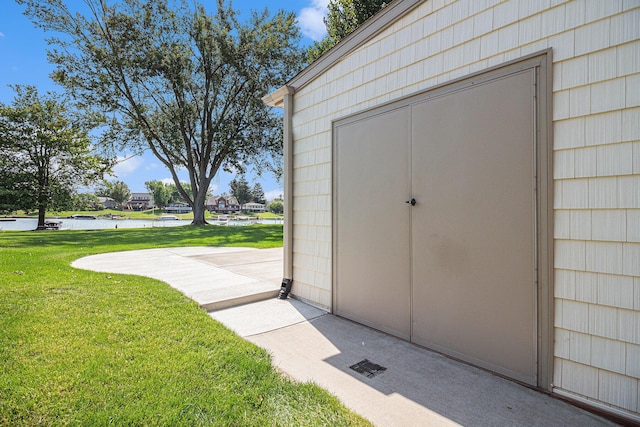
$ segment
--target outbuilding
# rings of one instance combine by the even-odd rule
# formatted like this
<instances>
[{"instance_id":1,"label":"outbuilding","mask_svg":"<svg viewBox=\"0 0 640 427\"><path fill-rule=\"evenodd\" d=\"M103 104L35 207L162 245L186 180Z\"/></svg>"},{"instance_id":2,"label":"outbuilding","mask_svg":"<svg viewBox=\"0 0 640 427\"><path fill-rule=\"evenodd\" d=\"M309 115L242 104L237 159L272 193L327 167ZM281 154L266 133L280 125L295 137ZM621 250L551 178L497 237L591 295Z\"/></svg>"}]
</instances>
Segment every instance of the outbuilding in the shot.
<instances>
[{"instance_id":1,"label":"outbuilding","mask_svg":"<svg viewBox=\"0 0 640 427\"><path fill-rule=\"evenodd\" d=\"M285 278L293 280L292 295L337 314L526 384L640 423L640 0L396 0L283 86L263 99L270 105L284 108L285 172Z\"/></svg>"}]
</instances>

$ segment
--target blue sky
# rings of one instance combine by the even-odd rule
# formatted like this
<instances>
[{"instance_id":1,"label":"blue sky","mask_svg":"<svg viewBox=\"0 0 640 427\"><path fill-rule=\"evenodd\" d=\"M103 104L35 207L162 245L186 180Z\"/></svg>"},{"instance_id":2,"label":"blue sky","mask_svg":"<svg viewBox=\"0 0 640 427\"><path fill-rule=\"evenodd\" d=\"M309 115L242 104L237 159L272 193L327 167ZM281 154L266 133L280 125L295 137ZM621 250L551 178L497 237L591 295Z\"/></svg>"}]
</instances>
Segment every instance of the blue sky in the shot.
<instances>
[{"instance_id":1,"label":"blue sky","mask_svg":"<svg viewBox=\"0 0 640 427\"><path fill-rule=\"evenodd\" d=\"M7 86L12 84L35 85L41 93L60 90L50 79L49 75L53 68L47 61L46 56L47 45L45 39L49 36L40 29L35 27L30 20L22 14L24 7L17 4L12 0L3 0L0 12L0 103L11 104L15 93ZM248 16L250 10L255 9L261 10L267 7L272 12L281 9L295 11L303 36L302 44L306 45L323 37L325 28L322 20L329 0L233 0L234 9L241 11L241 16ZM133 157L118 164L114 170L116 175L108 179L125 181L132 192L146 192L144 181L161 180L172 182L169 172L150 152L142 155ZM247 178L250 184L260 183L269 199L279 196L282 192L282 183L278 183L272 175L266 174L260 179L248 173ZM235 176L221 171L213 180L212 189L215 195L230 191L227 184ZM186 174L182 174L181 180L188 181ZM128 153L121 153L123 158L129 157ZM65 2L72 2L81 0L65 0Z\"/></svg>"}]
</instances>

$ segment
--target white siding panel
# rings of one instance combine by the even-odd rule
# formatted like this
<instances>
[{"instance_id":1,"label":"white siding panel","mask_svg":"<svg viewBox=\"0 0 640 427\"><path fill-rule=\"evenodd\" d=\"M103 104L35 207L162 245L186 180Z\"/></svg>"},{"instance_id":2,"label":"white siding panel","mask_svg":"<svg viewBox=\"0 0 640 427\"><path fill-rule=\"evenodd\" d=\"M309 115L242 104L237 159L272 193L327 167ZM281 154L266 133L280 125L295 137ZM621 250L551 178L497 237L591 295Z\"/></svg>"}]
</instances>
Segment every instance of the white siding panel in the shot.
<instances>
[{"instance_id":1,"label":"white siding panel","mask_svg":"<svg viewBox=\"0 0 640 427\"><path fill-rule=\"evenodd\" d=\"M554 93L553 98L553 120L562 120L566 119L570 117L570 91L560 91Z\"/></svg>"},{"instance_id":2,"label":"white siding panel","mask_svg":"<svg viewBox=\"0 0 640 427\"><path fill-rule=\"evenodd\" d=\"M562 188L562 205L557 208L575 209L584 209L589 208L590 188L590 182L586 179L573 179L571 180L566 180L560 181Z\"/></svg>"},{"instance_id":3,"label":"white siding panel","mask_svg":"<svg viewBox=\"0 0 640 427\"><path fill-rule=\"evenodd\" d=\"M555 328L554 335L554 355L561 358L568 359L570 358L570 346L571 332L560 328Z\"/></svg>"},{"instance_id":4,"label":"white siding panel","mask_svg":"<svg viewBox=\"0 0 640 427\"><path fill-rule=\"evenodd\" d=\"M570 117L575 117L584 116L589 114L591 110L591 102L592 90L590 86L583 86L571 89L570 90Z\"/></svg>"},{"instance_id":5,"label":"white siding panel","mask_svg":"<svg viewBox=\"0 0 640 427\"><path fill-rule=\"evenodd\" d=\"M623 262L622 258L623 248L623 243L595 242L590 242L586 242L586 271L614 274L623 274Z\"/></svg>"},{"instance_id":6,"label":"white siding panel","mask_svg":"<svg viewBox=\"0 0 640 427\"><path fill-rule=\"evenodd\" d=\"M599 178L589 179L589 208L602 209L618 208L618 178L613 177L611 178Z\"/></svg>"},{"instance_id":7,"label":"white siding panel","mask_svg":"<svg viewBox=\"0 0 640 427\"><path fill-rule=\"evenodd\" d=\"M588 56L588 83L595 83L615 78L618 76L616 64L617 64L617 48L611 48L593 54Z\"/></svg>"},{"instance_id":8,"label":"white siding panel","mask_svg":"<svg viewBox=\"0 0 640 427\"><path fill-rule=\"evenodd\" d=\"M539 40L541 36L542 25L541 24L542 20L539 14L531 17L520 22L519 29L519 44L524 45ZM527 4L541 4L544 2L527 2Z\"/></svg>"},{"instance_id":9,"label":"white siding panel","mask_svg":"<svg viewBox=\"0 0 640 427\"><path fill-rule=\"evenodd\" d=\"M577 28L576 31L576 46L575 55L577 56L603 49L608 47L609 39L601 35L610 33L610 19L605 19Z\"/></svg>"},{"instance_id":10,"label":"white siding panel","mask_svg":"<svg viewBox=\"0 0 640 427\"><path fill-rule=\"evenodd\" d=\"M622 10L622 0L608 0L606 1L589 2L586 12L585 18L586 22L590 22L602 19L602 18L620 13Z\"/></svg>"},{"instance_id":11,"label":"white siding panel","mask_svg":"<svg viewBox=\"0 0 640 427\"><path fill-rule=\"evenodd\" d=\"M617 45L632 41L637 41L640 37L640 25L637 24L640 22L640 9L634 9L613 17L611 18L610 37L610 41L611 45Z\"/></svg>"},{"instance_id":12,"label":"white siding panel","mask_svg":"<svg viewBox=\"0 0 640 427\"><path fill-rule=\"evenodd\" d=\"M624 243L623 246L623 274L631 276L640 276L640 243Z\"/></svg>"},{"instance_id":13,"label":"white siding panel","mask_svg":"<svg viewBox=\"0 0 640 427\"><path fill-rule=\"evenodd\" d=\"M631 376L635 378L640 378L640 345L626 344L627 354L627 367L626 371L627 375Z\"/></svg>"},{"instance_id":14,"label":"white siding panel","mask_svg":"<svg viewBox=\"0 0 640 427\"><path fill-rule=\"evenodd\" d=\"M574 162L575 154L573 150L561 150L554 152L554 178L556 179L575 178L574 166Z\"/></svg>"},{"instance_id":15,"label":"white siding panel","mask_svg":"<svg viewBox=\"0 0 640 427\"><path fill-rule=\"evenodd\" d=\"M571 28L581 26L586 23L586 17L587 1L583 0L573 1L567 3L566 8L566 23L565 21L566 28Z\"/></svg>"},{"instance_id":16,"label":"white siding panel","mask_svg":"<svg viewBox=\"0 0 640 427\"><path fill-rule=\"evenodd\" d=\"M570 355L569 359L575 362L581 363L587 365L591 364L591 336L587 334L580 333L574 332L570 332Z\"/></svg>"},{"instance_id":17,"label":"white siding panel","mask_svg":"<svg viewBox=\"0 0 640 427\"><path fill-rule=\"evenodd\" d=\"M584 272L576 271L576 300L589 303L597 303L597 275L593 273L588 272Z\"/></svg>"},{"instance_id":18,"label":"white siding panel","mask_svg":"<svg viewBox=\"0 0 640 427\"><path fill-rule=\"evenodd\" d=\"M631 309L627 310L621 309L618 314L619 318L619 339L624 342L636 345L640 345L640 311ZM634 374L636 377L640 378L640 364ZM629 364L627 364L628 368Z\"/></svg>"},{"instance_id":19,"label":"white siding panel","mask_svg":"<svg viewBox=\"0 0 640 427\"><path fill-rule=\"evenodd\" d=\"M585 333L589 333L590 326L589 322L590 320L589 305L579 302L567 300L562 300L562 314L561 327L568 330Z\"/></svg>"},{"instance_id":20,"label":"white siding panel","mask_svg":"<svg viewBox=\"0 0 640 427\"><path fill-rule=\"evenodd\" d=\"M554 122L554 149L564 149L581 147L585 146L585 117L568 120L565 120Z\"/></svg>"},{"instance_id":21,"label":"white siding panel","mask_svg":"<svg viewBox=\"0 0 640 427\"><path fill-rule=\"evenodd\" d=\"M635 75L631 75L626 78L626 106L630 108L640 106L640 73Z\"/></svg>"},{"instance_id":22,"label":"white siding panel","mask_svg":"<svg viewBox=\"0 0 640 427\"><path fill-rule=\"evenodd\" d=\"M590 116L585 119L585 142L587 146L592 146L606 144L618 143L622 141L622 134L621 130L622 126L622 115L621 111L614 111Z\"/></svg>"},{"instance_id":23,"label":"white siding panel","mask_svg":"<svg viewBox=\"0 0 640 427\"><path fill-rule=\"evenodd\" d=\"M518 16L518 12L519 5L517 0L509 0L497 6L493 9L494 13L493 22L494 20L494 29L500 28L504 26L517 21L519 17Z\"/></svg>"},{"instance_id":24,"label":"white siding panel","mask_svg":"<svg viewBox=\"0 0 640 427\"><path fill-rule=\"evenodd\" d=\"M617 144L598 147L597 176L629 175L633 173L633 144L629 143L624 144Z\"/></svg>"},{"instance_id":25,"label":"white siding panel","mask_svg":"<svg viewBox=\"0 0 640 427\"><path fill-rule=\"evenodd\" d=\"M562 365L562 379L561 377L562 388L566 389L590 398L597 398L598 394L598 370L592 367L565 360L563 360Z\"/></svg>"},{"instance_id":26,"label":"white siding panel","mask_svg":"<svg viewBox=\"0 0 640 427\"><path fill-rule=\"evenodd\" d=\"M619 275L600 274L598 277L598 296L597 298L598 304L615 307L633 309L633 297L634 287L633 278Z\"/></svg>"},{"instance_id":27,"label":"white siding panel","mask_svg":"<svg viewBox=\"0 0 640 427\"><path fill-rule=\"evenodd\" d=\"M622 210L594 210L591 217L592 235L593 240L614 241L622 242L626 240L627 229L627 218L626 211Z\"/></svg>"},{"instance_id":28,"label":"white siding panel","mask_svg":"<svg viewBox=\"0 0 640 427\"><path fill-rule=\"evenodd\" d=\"M618 46L617 59L617 68L618 76L623 76L637 73L640 68L640 40L636 40L630 43Z\"/></svg>"},{"instance_id":29,"label":"white siding panel","mask_svg":"<svg viewBox=\"0 0 640 427\"><path fill-rule=\"evenodd\" d=\"M632 108L630 109L625 109L622 113L622 141L640 141L640 108ZM635 172L640 172L640 168L639 170L635 170Z\"/></svg>"},{"instance_id":30,"label":"white siding panel","mask_svg":"<svg viewBox=\"0 0 640 427\"><path fill-rule=\"evenodd\" d=\"M493 27L493 9L488 9L478 14L473 17L473 37L477 38L491 31Z\"/></svg>"},{"instance_id":31,"label":"white siding panel","mask_svg":"<svg viewBox=\"0 0 640 427\"><path fill-rule=\"evenodd\" d=\"M617 406L632 411L638 411L638 380L609 372L601 371L599 377L599 391L598 398Z\"/></svg>"},{"instance_id":32,"label":"white siding panel","mask_svg":"<svg viewBox=\"0 0 640 427\"><path fill-rule=\"evenodd\" d=\"M575 293L576 271L556 269L555 274L555 281L554 294L556 298L560 298L570 300L575 300Z\"/></svg>"},{"instance_id":33,"label":"white siding panel","mask_svg":"<svg viewBox=\"0 0 640 427\"><path fill-rule=\"evenodd\" d=\"M502 28L498 31L498 50L504 52L513 49L517 48L519 45L519 24L516 23Z\"/></svg>"},{"instance_id":34,"label":"white siding panel","mask_svg":"<svg viewBox=\"0 0 640 427\"><path fill-rule=\"evenodd\" d=\"M627 228L626 237L628 242L640 242L640 210L626 210L627 220ZM640 293L638 296L640 297Z\"/></svg>"},{"instance_id":35,"label":"white siding panel","mask_svg":"<svg viewBox=\"0 0 640 427\"><path fill-rule=\"evenodd\" d=\"M601 83L595 84L591 86L591 113L600 113L624 108L626 103L625 78L618 78L618 79L606 81Z\"/></svg>"},{"instance_id":36,"label":"white siding panel","mask_svg":"<svg viewBox=\"0 0 640 427\"><path fill-rule=\"evenodd\" d=\"M584 85L588 83L589 79L589 56L582 56L562 62L562 73L561 75L562 89L566 89Z\"/></svg>"},{"instance_id":37,"label":"white siding panel","mask_svg":"<svg viewBox=\"0 0 640 427\"><path fill-rule=\"evenodd\" d=\"M571 58L573 58L575 53L575 41L576 37L575 30L571 30L554 36L549 39L549 46L553 47L554 60L559 61Z\"/></svg>"},{"instance_id":38,"label":"white siding panel","mask_svg":"<svg viewBox=\"0 0 640 427\"><path fill-rule=\"evenodd\" d=\"M640 209L640 175L633 175L631 176L623 176L618 178L619 198L620 207L623 208L636 209Z\"/></svg>"},{"instance_id":39,"label":"white siding panel","mask_svg":"<svg viewBox=\"0 0 640 427\"><path fill-rule=\"evenodd\" d=\"M542 12L541 37L548 37L561 32L564 31L564 27L566 14L566 6L560 6Z\"/></svg>"},{"instance_id":40,"label":"white siding panel","mask_svg":"<svg viewBox=\"0 0 640 427\"><path fill-rule=\"evenodd\" d=\"M589 210L571 210L570 213L570 238L576 240L591 240L592 232L592 212Z\"/></svg>"},{"instance_id":41,"label":"white siding panel","mask_svg":"<svg viewBox=\"0 0 640 427\"><path fill-rule=\"evenodd\" d=\"M614 340L593 336L591 342L592 346L591 355L591 365L603 369L621 374L624 374L626 370L626 347L624 343Z\"/></svg>"},{"instance_id":42,"label":"white siding panel","mask_svg":"<svg viewBox=\"0 0 640 427\"><path fill-rule=\"evenodd\" d=\"M567 210L556 210L554 213L554 237L557 239L571 239L571 211Z\"/></svg>"},{"instance_id":43,"label":"white siding panel","mask_svg":"<svg viewBox=\"0 0 640 427\"><path fill-rule=\"evenodd\" d=\"M616 339L618 334L618 320L617 316L618 310L615 308L596 305L590 305L588 314L589 324L588 333L599 337L603 337L611 339Z\"/></svg>"},{"instance_id":44,"label":"white siding panel","mask_svg":"<svg viewBox=\"0 0 640 427\"><path fill-rule=\"evenodd\" d=\"M585 271L585 249L585 242L580 241L558 240L555 243L554 259L556 268L572 270Z\"/></svg>"},{"instance_id":45,"label":"white siding panel","mask_svg":"<svg viewBox=\"0 0 640 427\"><path fill-rule=\"evenodd\" d=\"M574 150L574 172L576 178L582 178L596 176L597 168L597 149L593 147L578 149Z\"/></svg>"}]
</instances>

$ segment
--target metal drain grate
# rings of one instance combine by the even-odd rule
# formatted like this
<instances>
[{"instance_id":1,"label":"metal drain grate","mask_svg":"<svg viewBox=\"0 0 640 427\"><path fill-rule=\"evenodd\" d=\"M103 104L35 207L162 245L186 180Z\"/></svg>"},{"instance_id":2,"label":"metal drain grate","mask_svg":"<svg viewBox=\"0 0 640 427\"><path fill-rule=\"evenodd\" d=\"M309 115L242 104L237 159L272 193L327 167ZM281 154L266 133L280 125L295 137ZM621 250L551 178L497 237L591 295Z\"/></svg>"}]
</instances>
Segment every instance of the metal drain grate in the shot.
<instances>
[{"instance_id":1,"label":"metal drain grate","mask_svg":"<svg viewBox=\"0 0 640 427\"><path fill-rule=\"evenodd\" d=\"M372 378L377 375L386 370L387 368L371 362L365 359L349 367L351 369L368 377L368 378Z\"/></svg>"}]
</instances>

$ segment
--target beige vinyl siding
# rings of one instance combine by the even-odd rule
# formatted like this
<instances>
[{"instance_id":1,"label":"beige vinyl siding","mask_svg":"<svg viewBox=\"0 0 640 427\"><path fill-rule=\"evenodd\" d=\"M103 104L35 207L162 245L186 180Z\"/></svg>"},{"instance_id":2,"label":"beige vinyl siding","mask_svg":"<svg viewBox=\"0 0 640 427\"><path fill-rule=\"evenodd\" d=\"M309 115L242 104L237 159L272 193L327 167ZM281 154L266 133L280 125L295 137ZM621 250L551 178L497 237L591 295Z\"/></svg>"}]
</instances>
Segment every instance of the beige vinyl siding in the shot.
<instances>
[{"instance_id":1,"label":"beige vinyl siding","mask_svg":"<svg viewBox=\"0 0 640 427\"><path fill-rule=\"evenodd\" d=\"M553 89L555 260L555 335L554 386L556 390L637 416L640 411L640 29L640 1L620 0L533 1L529 0L427 0L295 93L293 109L294 165L294 288L296 296L331 309L331 235L331 121L550 47L553 55Z\"/></svg>"}]
</instances>

